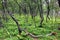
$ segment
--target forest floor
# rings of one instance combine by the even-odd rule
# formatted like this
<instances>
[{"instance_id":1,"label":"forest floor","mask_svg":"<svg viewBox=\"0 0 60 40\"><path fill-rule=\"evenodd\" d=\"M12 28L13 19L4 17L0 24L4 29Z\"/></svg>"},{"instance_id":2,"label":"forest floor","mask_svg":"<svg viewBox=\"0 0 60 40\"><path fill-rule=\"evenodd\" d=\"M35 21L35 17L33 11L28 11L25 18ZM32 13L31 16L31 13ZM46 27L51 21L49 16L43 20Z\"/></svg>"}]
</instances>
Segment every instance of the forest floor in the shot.
<instances>
[{"instance_id":1,"label":"forest floor","mask_svg":"<svg viewBox=\"0 0 60 40\"><path fill-rule=\"evenodd\" d=\"M52 32L55 32L57 34L55 35L44 37L39 37L38 39L34 38L36 39L29 37L31 36L26 36L26 33L24 32L23 31L21 35L18 35L18 31L16 23L8 16L9 17L8 22L6 22L2 20L4 24L4 27L2 28L0 28L0 40L60 40L60 30L58 29L60 26L60 19L58 18L57 17L56 22L54 18L50 20L47 21L47 23L44 17L43 27L37 27L41 24L38 23L40 23L40 19L39 16L36 16L35 19L35 23L34 22L31 17L30 15L28 18L28 22L26 22L26 18L23 14L21 17L18 13L17 15L15 14L14 16L18 21L21 27L22 28L26 28L26 30L30 33L34 34L35 35L44 35L48 34ZM34 23L35 24L36 22L36 27L35 27Z\"/></svg>"}]
</instances>

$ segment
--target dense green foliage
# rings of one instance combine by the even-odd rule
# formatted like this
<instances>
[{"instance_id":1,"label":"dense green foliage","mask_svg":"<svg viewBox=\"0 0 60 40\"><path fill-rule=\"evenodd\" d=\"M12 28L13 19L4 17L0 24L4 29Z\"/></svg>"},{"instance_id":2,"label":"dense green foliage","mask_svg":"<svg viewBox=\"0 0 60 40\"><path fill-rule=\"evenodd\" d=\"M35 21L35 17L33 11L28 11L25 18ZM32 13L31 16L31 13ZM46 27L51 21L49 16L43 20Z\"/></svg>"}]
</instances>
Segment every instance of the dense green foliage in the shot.
<instances>
[{"instance_id":1,"label":"dense green foliage","mask_svg":"<svg viewBox=\"0 0 60 40\"><path fill-rule=\"evenodd\" d=\"M60 22L60 19L58 17L56 23L53 18L53 21L52 19L47 22L44 20L43 24L43 28L40 28L38 27L39 23L39 19L40 21L39 16L34 17L38 20L36 20L36 24L37 26L35 28L34 23L32 20L31 16L29 16L28 21L30 22L26 23L25 19L26 20L24 16L24 15L19 16L19 14L15 14L14 17L16 17L16 18L19 22L22 28L26 28L28 31L29 32L34 34L35 35L40 35L38 34L45 35L51 32L56 32L58 34L55 36L41 37L37 39L42 40L60 40L60 30L58 30L58 28L60 25L59 26ZM9 21L6 23L7 22L3 22L5 26L5 27L0 29L0 40L20 40L18 39L23 40L32 40L34 39L29 36L26 36L26 34L27 33L23 32L22 33L18 38L17 34L18 36L18 32L17 27L14 21L9 17Z\"/></svg>"},{"instance_id":2,"label":"dense green foliage","mask_svg":"<svg viewBox=\"0 0 60 40\"><path fill-rule=\"evenodd\" d=\"M59 1L57 0L0 0L0 40L60 40L60 12L59 3L58 5ZM37 37L38 36L40 37Z\"/></svg>"}]
</instances>

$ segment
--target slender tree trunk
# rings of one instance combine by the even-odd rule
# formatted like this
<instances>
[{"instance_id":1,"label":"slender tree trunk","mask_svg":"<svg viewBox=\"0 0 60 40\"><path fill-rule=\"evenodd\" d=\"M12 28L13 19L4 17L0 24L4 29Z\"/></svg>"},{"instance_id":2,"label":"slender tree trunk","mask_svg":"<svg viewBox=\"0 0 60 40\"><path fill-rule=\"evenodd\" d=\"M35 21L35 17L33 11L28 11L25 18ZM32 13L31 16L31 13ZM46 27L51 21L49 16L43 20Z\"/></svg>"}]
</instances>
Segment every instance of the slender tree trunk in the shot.
<instances>
[{"instance_id":1,"label":"slender tree trunk","mask_svg":"<svg viewBox=\"0 0 60 40\"><path fill-rule=\"evenodd\" d=\"M19 34L21 34L22 30L20 27L20 26L16 19L12 16L12 12L9 11L7 7L8 5L7 4L7 0L4 0L3 4L5 4L4 3L6 2L5 7L4 6L4 5L2 6L4 7L2 8L6 8L7 11L11 18L14 20L18 27ZM6 11L4 9L3 10Z\"/></svg>"},{"instance_id":2,"label":"slender tree trunk","mask_svg":"<svg viewBox=\"0 0 60 40\"><path fill-rule=\"evenodd\" d=\"M50 21L49 15L50 9L49 4L49 0L46 0L47 6L47 12L46 21L46 23L49 18Z\"/></svg>"},{"instance_id":3,"label":"slender tree trunk","mask_svg":"<svg viewBox=\"0 0 60 40\"><path fill-rule=\"evenodd\" d=\"M40 20L40 26L38 27L42 27L43 21L44 21L43 12L42 4L42 0L40 0L40 4L38 6L39 11L40 15L41 20L40 18L41 22Z\"/></svg>"}]
</instances>

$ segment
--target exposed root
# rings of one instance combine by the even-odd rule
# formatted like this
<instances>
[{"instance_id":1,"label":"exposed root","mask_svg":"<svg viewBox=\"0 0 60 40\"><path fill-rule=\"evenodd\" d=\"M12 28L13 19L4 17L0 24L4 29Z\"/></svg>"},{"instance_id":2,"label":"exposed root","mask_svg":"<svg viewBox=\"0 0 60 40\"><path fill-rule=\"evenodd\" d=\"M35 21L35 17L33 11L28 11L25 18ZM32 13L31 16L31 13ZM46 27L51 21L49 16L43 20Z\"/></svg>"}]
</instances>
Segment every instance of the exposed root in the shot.
<instances>
[{"instance_id":1,"label":"exposed root","mask_svg":"<svg viewBox=\"0 0 60 40\"><path fill-rule=\"evenodd\" d=\"M35 35L31 33L30 33L24 29L23 31L27 34L24 36L30 36L30 37L34 39L32 40L38 40L38 38L43 37L54 36L58 33L54 32L52 32L48 34L44 35ZM19 37L21 36L18 36L19 40L20 38Z\"/></svg>"},{"instance_id":2,"label":"exposed root","mask_svg":"<svg viewBox=\"0 0 60 40\"><path fill-rule=\"evenodd\" d=\"M52 32L48 34L44 35L35 35L26 31L27 30L23 30L26 34L26 35L31 37L34 38L38 38L42 37L53 36L51 35L55 36L57 33L56 32Z\"/></svg>"}]
</instances>

